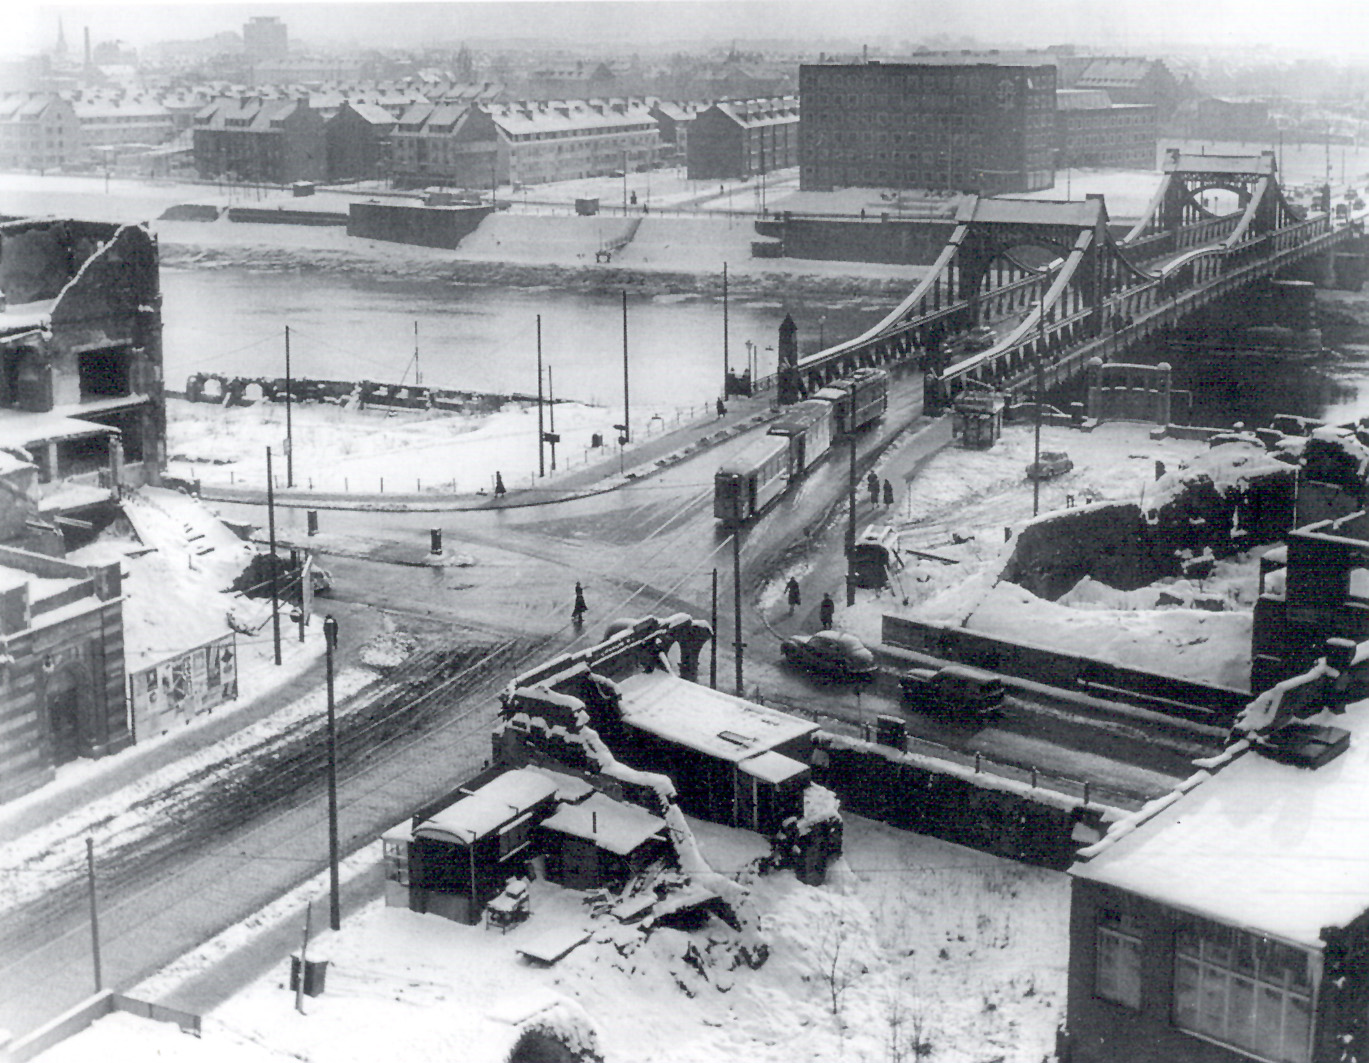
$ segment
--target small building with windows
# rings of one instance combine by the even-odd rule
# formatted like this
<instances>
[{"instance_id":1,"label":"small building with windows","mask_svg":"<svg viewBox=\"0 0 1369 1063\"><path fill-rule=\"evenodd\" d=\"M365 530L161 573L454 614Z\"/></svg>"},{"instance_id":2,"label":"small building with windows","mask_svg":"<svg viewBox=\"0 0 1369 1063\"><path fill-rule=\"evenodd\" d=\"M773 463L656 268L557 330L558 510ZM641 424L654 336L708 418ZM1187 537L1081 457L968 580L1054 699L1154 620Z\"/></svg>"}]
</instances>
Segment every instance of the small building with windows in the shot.
<instances>
[{"instance_id":1,"label":"small building with windows","mask_svg":"<svg viewBox=\"0 0 1369 1063\"><path fill-rule=\"evenodd\" d=\"M1238 744L1174 791L1111 829L1072 869L1068 1019L1069 1059L1074 1063L1232 1063L1252 1059L1281 1063L1333 1063L1369 1058L1369 805L1369 702L1357 702L1332 719L1337 728L1301 724Z\"/></svg>"}]
</instances>

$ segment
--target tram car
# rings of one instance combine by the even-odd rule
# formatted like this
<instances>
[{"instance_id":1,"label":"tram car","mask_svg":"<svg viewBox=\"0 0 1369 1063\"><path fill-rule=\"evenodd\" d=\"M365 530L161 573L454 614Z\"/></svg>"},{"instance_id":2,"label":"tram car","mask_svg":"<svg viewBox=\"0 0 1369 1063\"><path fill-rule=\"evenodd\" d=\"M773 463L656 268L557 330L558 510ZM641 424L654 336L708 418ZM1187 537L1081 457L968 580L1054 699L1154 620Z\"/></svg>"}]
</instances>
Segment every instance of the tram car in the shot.
<instances>
[{"instance_id":1,"label":"tram car","mask_svg":"<svg viewBox=\"0 0 1369 1063\"><path fill-rule=\"evenodd\" d=\"M855 432L883 416L887 407L888 375L884 371L871 368L856 369L850 376L829 383L815 393L813 398L830 402L834 410L836 434L843 435Z\"/></svg>"},{"instance_id":2,"label":"tram car","mask_svg":"<svg viewBox=\"0 0 1369 1063\"><path fill-rule=\"evenodd\" d=\"M719 468L715 475L715 517L727 524L742 523L758 513L771 501L785 490L791 477L791 443L788 437L768 434L757 439Z\"/></svg>"},{"instance_id":3,"label":"tram car","mask_svg":"<svg viewBox=\"0 0 1369 1063\"><path fill-rule=\"evenodd\" d=\"M719 468L715 476L715 518L727 524L742 524L758 514L829 451L836 437L851 433L882 417L887 405L888 374L880 370L866 368L827 385L809 399L791 406L772 426L765 437L757 440Z\"/></svg>"}]
</instances>

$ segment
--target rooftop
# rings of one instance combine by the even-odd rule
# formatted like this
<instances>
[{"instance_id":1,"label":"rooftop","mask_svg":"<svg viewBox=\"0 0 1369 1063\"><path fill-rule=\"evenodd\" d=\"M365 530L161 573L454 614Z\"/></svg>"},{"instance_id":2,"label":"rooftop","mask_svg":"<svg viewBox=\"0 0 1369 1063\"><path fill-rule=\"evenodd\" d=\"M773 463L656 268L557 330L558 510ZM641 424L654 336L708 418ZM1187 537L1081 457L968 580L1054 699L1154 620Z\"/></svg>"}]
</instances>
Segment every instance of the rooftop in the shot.
<instances>
[{"instance_id":1,"label":"rooftop","mask_svg":"<svg viewBox=\"0 0 1369 1063\"><path fill-rule=\"evenodd\" d=\"M1329 721L1352 732L1348 751L1321 767L1308 769L1275 762L1254 751L1244 752L1117 841L1103 840L1095 857L1070 869L1073 876L1123 889L1176 908L1304 946L1320 947L1323 927L1343 927L1369 909L1369 808L1363 799L1369 790L1369 701L1360 701Z\"/></svg>"},{"instance_id":2,"label":"rooftop","mask_svg":"<svg viewBox=\"0 0 1369 1063\"><path fill-rule=\"evenodd\" d=\"M723 760L738 762L812 733L818 725L660 671L633 675L616 682L622 696L623 719L631 726Z\"/></svg>"},{"instance_id":3,"label":"rooftop","mask_svg":"<svg viewBox=\"0 0 1369 1063\"><path fill-rule=\"evenodd\" d=\"M561 804L553 815L542 822L544 828L591 841L598 847L621 856L626 856L646 841L667 829L665 821L634 805L616 801L597 791L579 804Z\"/></svg>"},{"instance_id":4,"label":"rooftop","mask_svg":"<svg viewBox=\"0 0 1369 1063\"><path fill-rule=\"evenodd\" d=\"M445 836L464 844L469 844L557 792L558 783L547 775L533 769L519 768L500 775L474 793L460 799L416 827L414 834L424 831Z\"/></svg>"}]
</instances>

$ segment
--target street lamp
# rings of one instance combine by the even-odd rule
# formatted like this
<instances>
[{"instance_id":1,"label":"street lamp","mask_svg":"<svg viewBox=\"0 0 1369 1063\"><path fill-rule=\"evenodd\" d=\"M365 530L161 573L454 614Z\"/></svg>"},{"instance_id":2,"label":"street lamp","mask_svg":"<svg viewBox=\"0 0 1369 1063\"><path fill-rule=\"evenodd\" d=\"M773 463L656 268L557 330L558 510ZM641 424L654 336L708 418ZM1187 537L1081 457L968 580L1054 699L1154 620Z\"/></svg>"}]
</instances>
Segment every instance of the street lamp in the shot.
<instances>
[{"instance_id":1,"label":"street lamp","mask_svg":"<svg viewBox=\"0 0 1369 1063\"><path fill-rule=\"evenodd\" d=\"M821 315L819 319L820 337L819 349L820 351L825 349L825 315Z\"/></svg>"},{"instance_id":2,"label":"street lamp","mask_svg":"<svg viewBox=\"0 0 1369 1063\"><path fill-rule=\"evenodd\" d=\"M323 631L325 639L328 747L328 774L329 865L330 881L330 926L335 931L340 930L339 846L338 830L335 693L334 688L334 655L338 634L337 620L330 614L323 619Z\"/></svg>"}]
</instances>

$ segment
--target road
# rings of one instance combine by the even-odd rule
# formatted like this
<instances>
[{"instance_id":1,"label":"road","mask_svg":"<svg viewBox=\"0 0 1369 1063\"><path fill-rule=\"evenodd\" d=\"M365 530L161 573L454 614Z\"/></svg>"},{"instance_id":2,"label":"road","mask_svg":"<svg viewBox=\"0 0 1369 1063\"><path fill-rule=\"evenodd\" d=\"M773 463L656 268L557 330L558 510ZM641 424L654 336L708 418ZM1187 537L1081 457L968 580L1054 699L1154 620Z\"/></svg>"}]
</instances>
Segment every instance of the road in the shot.
<instances>
[{"instance_id":1,"label":"road","mask_svg":"<svg viewBox=\"0 0 1369 1063\"><path fill-rule=\"evenodd\" d=\"M341 827L345 853L359 847L471 775L486 757L499 689L519 670L562 650L591 642L613 618L683 611L707 618L714 570L719 570L721 642L732 643L731 536L712 519L712 470L751 439L746 434L660 473L603 495L529 508L436 514L325 511L323 531L336 552L323 560L333 573L337 609L375 609L430 637L428 647L377 683L344 700L340 720ZM322 714L318 712L188 776L129 812L156 826L150 831L96 827L105 983L124 989L319 871L327 861ZM901 712L889 683L863 695L824 686L779 665L777 630L758 597L781 571L804 568L808 603L838 584L848 463L837 453L820 464L741 536L743 624L747 693L854 730L877 712ZM1089 777L1100 795L1127 807L1159 791L1177 774L1182 757L1115 723L1084 725L1064 706L1016 696L1000 720L972 729L906 714L915 739L964 762L979 757L1021 777L1035 767L1068 792ZM0 913L0 1026L23 1033L77 1001L91 989L84 867L72 862L43 871L51 888ZM896 383L885 424L860 440L860 472L895 438L903 465L911 469L949 440L948 426L919 419L921 382L915 374ZM577 631L569 617L575 581L583 581L590 606L589 624ZM424 564L429 528L443 528L449 563ZM280 511L281 533L305 540L302 510ZM260 508L223 504L224 515L261 523ZM719 685L731 690L731 661L725 644L718 658ZM807 612L791 625L817 627Z\"/></svg>"}]
</instances>

